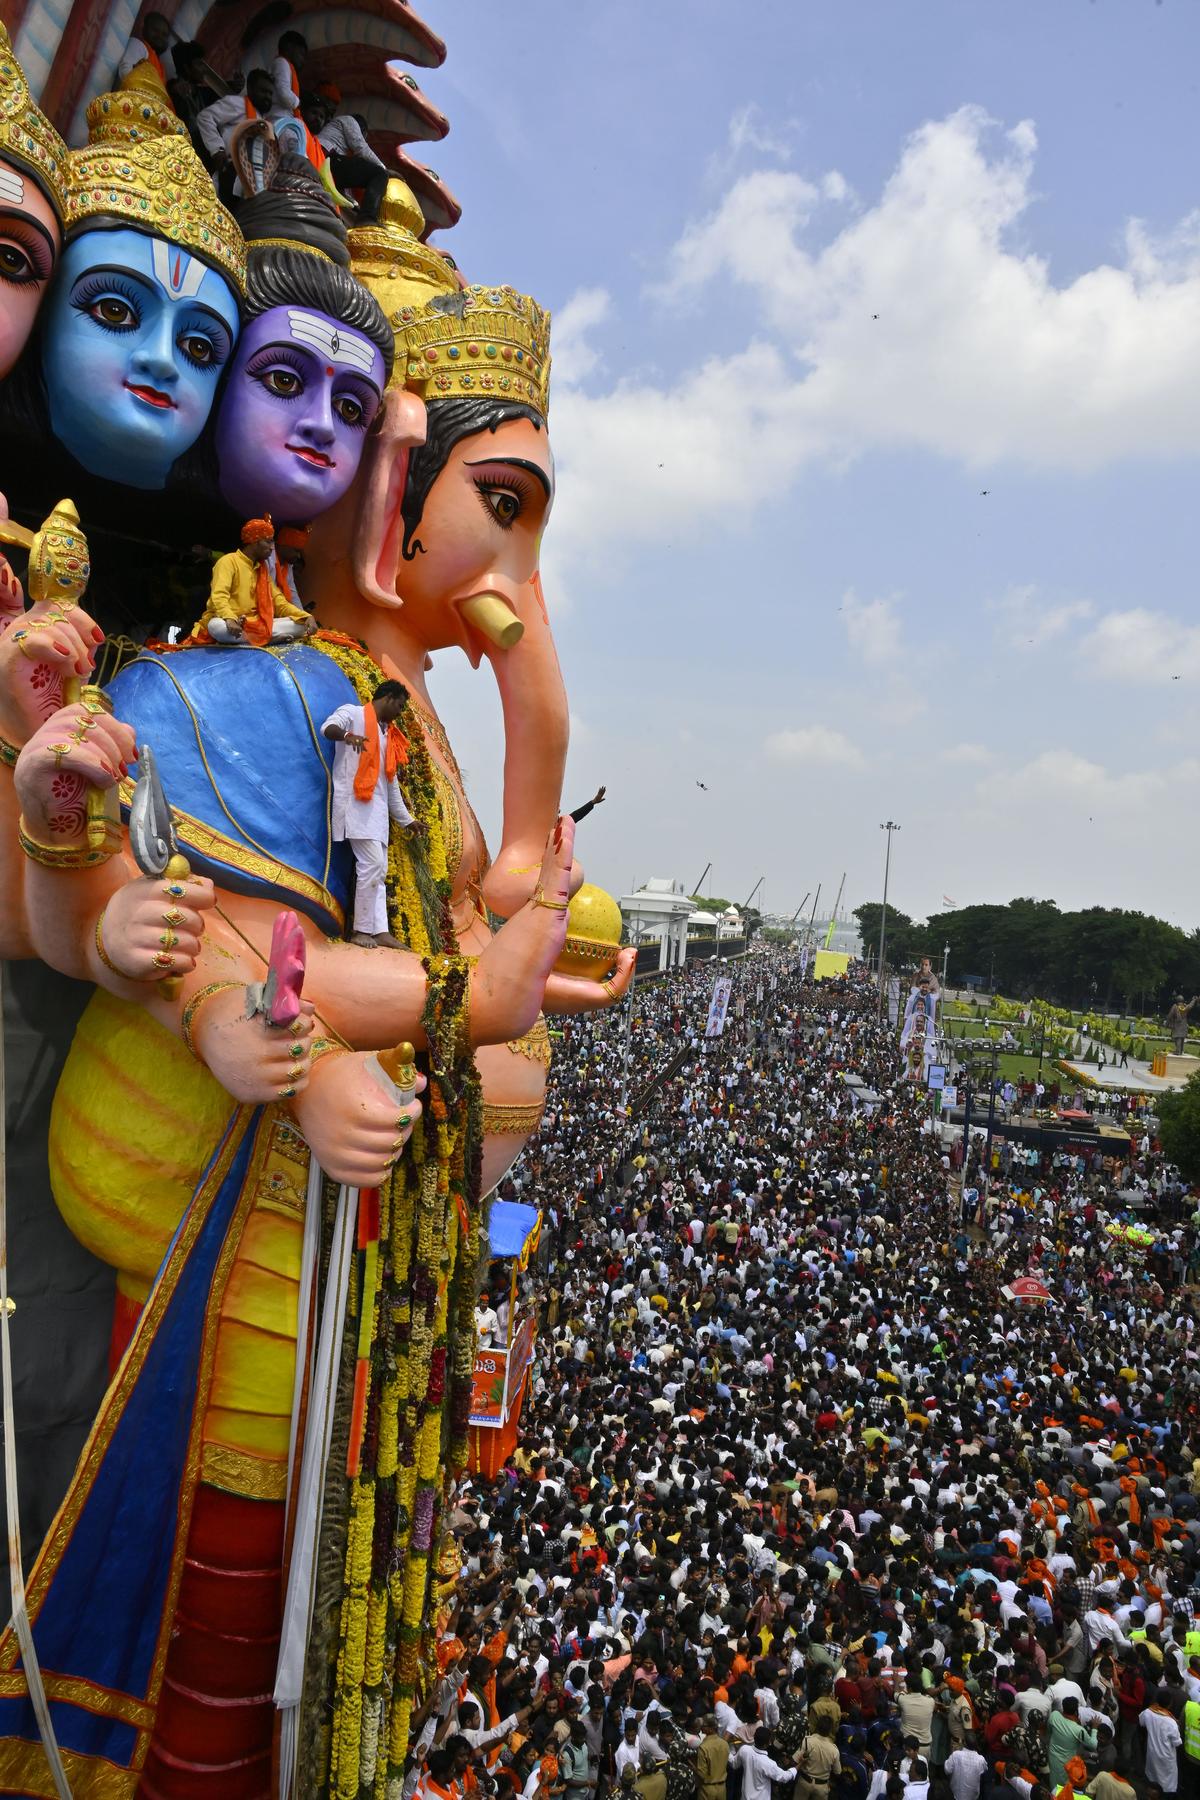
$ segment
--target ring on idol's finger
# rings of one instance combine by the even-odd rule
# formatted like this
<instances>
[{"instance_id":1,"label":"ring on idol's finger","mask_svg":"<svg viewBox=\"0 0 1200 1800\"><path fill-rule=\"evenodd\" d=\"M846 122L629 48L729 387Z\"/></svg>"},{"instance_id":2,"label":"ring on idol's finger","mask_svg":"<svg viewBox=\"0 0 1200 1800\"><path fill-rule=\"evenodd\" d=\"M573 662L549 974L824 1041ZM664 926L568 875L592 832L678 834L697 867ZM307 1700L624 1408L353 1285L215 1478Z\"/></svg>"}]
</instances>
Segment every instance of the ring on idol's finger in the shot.
<instances>
[{"instance_id":1,"label":"ring on idol's finger","mask_svg":"<svg viewBox=\"0 0 1200 1800\"><path fill-rule=\"evenodd\" d=\"M290 1027L291 1035L298 1036L305 1030L306 1020L304 1014L299 1014Z\"/></svg>"},{"instance_id":2,"label":"ring on idol's finger","mask_svg":"<svg viewBox=\"0 0 1200 1800\"><path fill-rule=\"evenodd\" d=\"M289 1048L289 1055L294 1059L299 1059L306 1054L306 1046L300 1043L294 1043Z\"/></svg>"},{"instance_id":3,"label":"ring on idol's finger","mask_svg":"<svg viewBox=\"0 0 1200 1800\"><path fill-rule=\"evenodd\" d=\"M185 914L177 908L170 908L161 915L163 924L169 928L177 928L185 922Z\"/></svg>"},{"instance_id":4,"label":"ring on idol's finger","mask_svg":"<svg viewBox=\"0 0 1200 1800\"><path fill-rule=\"evenodd\" d=\"M164 885L164 892L168 897L176 898L184 896L186 892L185 886L177 882L172 882Z\"/></svg>"},{"instance_id":5,"label":"ring on idol's finger","mask_svg":"<svg viewBox=\"0 0 1200 1800\"><path fill-rule=\"evenodd\" d=\"M169 971L173 969L174 957L168 952L164 950L159 950L154 953L152 961L155 968Z\"/></svg>"},{"instance_id":6,"label":"ring on idol's finger","mask_svg":"<svg viewBox=\"0 0 1200 1800\"><path fill-rule=\"evenodd\" d=\"M169 950L175 946L178 942L178 935L172 930L168 928L159 935L159 944L165 950Z\"/></svg>"},{"instance_id":7,"label":"ring on idol's finger","mask_svg":"<svg viewBox=\"0 0 1200 1800\"><path fill-rule=\"evenodd\" d=\"M56 767L61 769L64 758L70 753L72 745L68 742L48 746L49 752L55 757Z\"/></svg>"},{"instance_id":8,"label":"ring on idol's finger","mask_svg":"<svg viewBox=\"0 0 1200 1800\"><path fill-rule=\"evenodd\" d=\"M298 1090L293 1084L279 1088L278 1093L278 1098L282 1100L294 1098Z\"/></svg>"}]
</instances>

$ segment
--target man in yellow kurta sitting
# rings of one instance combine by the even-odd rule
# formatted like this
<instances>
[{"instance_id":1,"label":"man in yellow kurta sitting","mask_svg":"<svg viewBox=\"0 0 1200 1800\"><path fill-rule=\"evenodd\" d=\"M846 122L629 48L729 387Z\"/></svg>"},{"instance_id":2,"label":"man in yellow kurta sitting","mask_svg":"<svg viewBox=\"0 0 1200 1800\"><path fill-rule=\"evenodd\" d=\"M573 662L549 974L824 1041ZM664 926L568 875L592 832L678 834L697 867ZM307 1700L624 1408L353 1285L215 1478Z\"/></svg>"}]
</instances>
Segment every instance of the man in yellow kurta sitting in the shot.
<instances>
[{"instance_id":1,"label":"man in yellow kurta sitting","mask_svg":"<svg viewBox=\"0 0 1200 1800\"><path fill-rule=\"evenodd\" d=\"M315 628L315 620L301 608L291 602L272 578L269 565L274 543L274 529L270 517L249 520L241 530L241 548L218 559L213 569L208 606L193 630L193 638L214 644L263 646L305 637Z\"/></svg>"}]
</instances>

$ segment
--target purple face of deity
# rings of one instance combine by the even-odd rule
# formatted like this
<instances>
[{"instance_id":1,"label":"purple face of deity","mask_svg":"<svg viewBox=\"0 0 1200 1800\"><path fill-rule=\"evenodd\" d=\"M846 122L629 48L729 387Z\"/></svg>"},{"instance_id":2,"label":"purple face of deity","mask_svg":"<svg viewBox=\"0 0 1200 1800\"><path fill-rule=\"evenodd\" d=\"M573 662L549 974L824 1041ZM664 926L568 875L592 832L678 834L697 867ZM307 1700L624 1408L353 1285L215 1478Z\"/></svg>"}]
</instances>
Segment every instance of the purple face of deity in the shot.
<instances>
[{"instance_id":1,"label":"purple face of deity","mask_svg":"<svg viewBox=\"0 0 1200 1800\"><path fill-rule=\"evenodd\" d=\"M243 518L269 513L276 522L308 523L338 501L355 478L369 429L380 407L386 376L382 353L367 337L324 314L300 306L279 306L250 321L240 339L217 421L216 440L221 497Z\"/></svg>"}]
</instances>

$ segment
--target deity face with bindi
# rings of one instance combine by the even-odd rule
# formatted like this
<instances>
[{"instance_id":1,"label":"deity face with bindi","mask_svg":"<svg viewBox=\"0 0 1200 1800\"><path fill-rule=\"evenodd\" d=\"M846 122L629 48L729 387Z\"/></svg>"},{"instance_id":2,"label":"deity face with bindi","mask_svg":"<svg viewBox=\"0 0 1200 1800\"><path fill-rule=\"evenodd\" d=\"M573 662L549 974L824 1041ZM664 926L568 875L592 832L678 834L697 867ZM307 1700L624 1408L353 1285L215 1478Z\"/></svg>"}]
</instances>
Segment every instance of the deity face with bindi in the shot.
<instances>
[{"instance_id":1,"label":"deity face with bindi","mask_svg":"<svg viewBox=\"0 0 1200 1800\"><path fill-rule=\"evenodd\" d=\"M236 509L269 512L279 520L305 522L324 512L344 495L357 474L368 432L381 405L388 374L380 348L362 333L328 314L299 304L273 307L249 322L238 346L217 420L216 442L222 497Z\"/></svg>"},{"instance_id":2,"label":"deity face with bindi","mask_svg":"<svg viewBox=\"0 0 1200 1800\"><path fill-rule=\"evenodd\" d=\"M164 488L174 463L196 443L211 413L220 376L236 346L245 276L245 245L236 222L218 201L210 178L192 147L183 122L153 96L124 91L98 96L87 109L89 144L67 154L64 249L39 330L40 372L50 430L85 471L144 491Z\"/></svg>"},{"instance_id":3,"label":"deity face with bindi","mask_svg":"<svg viewBox=\"0 0 1200 1800\"><path fill-rule=\"evenodd\" d=\"M173 463L198 439L212 408L219 374L231 356L239 330L238 304L232 286L214 269L178 245L131 228L86 230L69 242L47 307L43 351L43 373L54 435L87 471L142 489L162 489Z\"/></svg>"},{"instance_id":4,"label":"deity face with bindi","mask_svg":"<svg viewBox=\"0 0 1200 1800\"><path fill-rule=\"evenodd\" d=\"M61 247L67 148L33 100L4 25L0 24L0 380L12 370L28 341L55 268Z\"/></svg>"},{"instance_id":5,"label":"deity face with bindi","mask_svg":"<svg viewBox=\"0 0 1200 1800\"><path fill-rule=\"evenodd\" d=\"M6 160L0 158L0 380L10 372L28 341L55 267L61 244L61 225L49 200L30 175Z\"/></svg>"}]
</instances>

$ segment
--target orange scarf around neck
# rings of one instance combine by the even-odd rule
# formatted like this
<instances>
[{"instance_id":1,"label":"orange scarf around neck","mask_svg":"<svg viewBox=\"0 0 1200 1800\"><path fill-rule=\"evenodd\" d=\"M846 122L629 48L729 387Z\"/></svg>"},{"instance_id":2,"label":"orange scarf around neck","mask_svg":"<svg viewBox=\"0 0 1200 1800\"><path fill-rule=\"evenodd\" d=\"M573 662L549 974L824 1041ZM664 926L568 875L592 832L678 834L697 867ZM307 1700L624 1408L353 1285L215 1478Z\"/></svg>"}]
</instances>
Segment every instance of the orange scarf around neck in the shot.
<instances>
[{"instance_id":1,"label":"orange scarf around neck","mask_svg":"<svg viewBox=\"0 0 1200 1800\"><path fill-rule=\"evenodd\" d=\"M1136 1483L1132 1478L1121 1477L1118 1484L1127 1501L1129 1524L1135 1527L1141 1523L1141 1512Z\"/></svg>"},{"instance_id":2,"label":"orange scarf around neck","mask_svg":"<svg viewBox=\"0 0 1200 1800\"><path fill-rule=\"evenodd\" d=\"M373 704L368 702L364 707L364 747L359 756L354 782L354 794L361 801L369 801L374 794L380 771L379 726ZM391 722L387 727L384 760L384 774L389 782L394 778L399 767L408 761L408 741L395 723Z\"/></svg>"},{"instance_id":3,"label":"orange scarf around neck","mask_svg":"<svg viewBox=\"0 0 1200 1800\"><path fill-rule=\"evenodd\" d=\"M265 560L256 564L255 597L256 606L254 614L247 617L243 624L245 639L256 647L262 647L270 642L275 623L274 600L268 564Z\"/></svg>"}]
</instances>

